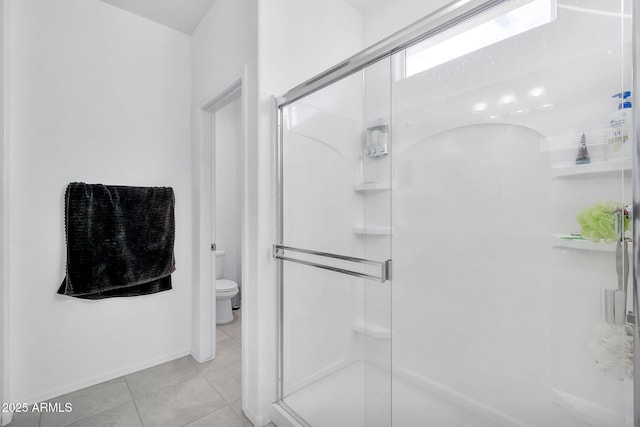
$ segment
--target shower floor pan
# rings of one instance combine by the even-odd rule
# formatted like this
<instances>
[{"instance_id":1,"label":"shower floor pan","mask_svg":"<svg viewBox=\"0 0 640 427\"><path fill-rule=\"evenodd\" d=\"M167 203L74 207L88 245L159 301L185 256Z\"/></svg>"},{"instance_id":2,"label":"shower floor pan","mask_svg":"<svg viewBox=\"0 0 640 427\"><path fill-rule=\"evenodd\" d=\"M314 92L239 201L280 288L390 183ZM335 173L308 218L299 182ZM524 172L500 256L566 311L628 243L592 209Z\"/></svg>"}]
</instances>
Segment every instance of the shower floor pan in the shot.
<instances>
[{"instance_id":1,"label":"shower floor pan","mask_svg":"<svg viewBox=\"0 0 640 427\"><path fill-rule=\"evenodd\" d=\"M357 361L338 371L285 397L284 402L313 427L387 427L391 425L391 392L389 372L369 363ZM495 427L495 421L484 417L449 400L441 397L394 374L393 381L393 426L413 426L432 425L442 427Z\"/></svg>"}]
</instances>

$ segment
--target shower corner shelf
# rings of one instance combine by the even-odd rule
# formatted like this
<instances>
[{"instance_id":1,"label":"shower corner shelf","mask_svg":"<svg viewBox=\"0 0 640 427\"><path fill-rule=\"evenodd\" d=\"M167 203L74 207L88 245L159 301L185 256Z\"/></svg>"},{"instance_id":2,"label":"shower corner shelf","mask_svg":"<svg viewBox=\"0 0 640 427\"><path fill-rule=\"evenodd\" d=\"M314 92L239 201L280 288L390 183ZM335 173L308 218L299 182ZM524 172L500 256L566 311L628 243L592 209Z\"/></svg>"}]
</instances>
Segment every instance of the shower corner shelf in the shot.
<instances>
[{"instance_id":1,"label":"shower corner shelf","mask_svg":"<svg viewBox=\"0 0 640 427\"><path fill-rule=\"evenodd\" d=\"M392 188L391 184L387 182L388 183L366 182L362 182L364 183L357 184L352 187L355 192L373 192L391 190Z\"/></svg>"},{"instance_id":2,"label":"shower corner shelf","mask_svg":"<svg viewBox=\"0 0 640 427\"><path fill-rule=\"evenodd\" d=\"M358 235L377 235L382 236L387 235L391 235L391 227L381 226L372 227L368 226L367 227L361 226L355 226L353 229L354 233Z\"/></svg>"},{"instance_id":3,"label":"shower corner shelf","mask_svg":"<svg viewBox=\"0 0 640 427\"><path fill-rule=\"evenodd\" d=\"M355 332L366 336L371 338L382 339L391 339L391 329L360 320L353 323L353 328Z\"/></svg>"},{"instance_id":4,"label":"shower corner shelf","mask_svg":"<svg viewBox=\"0 0 640 427\"><path fill-rule=\"evenodd\" d=\"M552 174L553 178L558 178L580 176L596 174L614 173L622 171L626 172L631 171L631 159L624 158L622 159L618 159L582 165L561 165L552 167Z\"/></svg>"},{"instance_id":5,"label":"shower corner shelf","mask_svg":"<svg viewBox=\"0 0 640 427\"><path fill-rule=\"evenodd\" d=\"M564 234L552 234L552 246L563 249L568 249L592 251L603 252L616 252L616 244L610 244L602 242L600 243L596 243L590 240L570 238L572 236Z\"/></svg>"}]
</instances>

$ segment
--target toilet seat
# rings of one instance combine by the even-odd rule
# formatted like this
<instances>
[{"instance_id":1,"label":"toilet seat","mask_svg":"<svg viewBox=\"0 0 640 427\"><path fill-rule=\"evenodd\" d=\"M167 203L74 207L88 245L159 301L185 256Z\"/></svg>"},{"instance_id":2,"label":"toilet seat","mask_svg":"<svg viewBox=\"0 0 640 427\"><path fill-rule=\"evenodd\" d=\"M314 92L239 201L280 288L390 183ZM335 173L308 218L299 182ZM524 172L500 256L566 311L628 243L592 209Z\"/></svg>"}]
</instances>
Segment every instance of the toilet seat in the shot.
<instances>
[{"instance_id":1,"label":"toilet seat","mask_svg":"<svg viewBox=\"0 0 640 427\"><path fill-rule=\"evenodd\" d=\"M232 280L224 279L217 279L216 282L216 296L222 296L232 294L233 297L238 291L238 284Z\"/></svg>"}]
</instances>

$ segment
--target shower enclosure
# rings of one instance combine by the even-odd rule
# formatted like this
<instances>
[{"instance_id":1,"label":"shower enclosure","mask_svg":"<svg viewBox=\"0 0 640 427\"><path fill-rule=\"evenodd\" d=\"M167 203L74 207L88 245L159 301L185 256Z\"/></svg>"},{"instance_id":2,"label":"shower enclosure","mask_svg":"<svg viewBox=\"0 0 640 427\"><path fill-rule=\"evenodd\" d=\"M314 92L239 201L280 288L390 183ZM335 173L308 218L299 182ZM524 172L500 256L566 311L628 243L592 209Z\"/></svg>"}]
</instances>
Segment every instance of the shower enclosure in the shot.
<instances>
[{"instance_id":1,"label":"shower enclosure","mask_svg":"<svg viewBox=\"0 0 640 427\"><path fill-rule=\"evenodd\" d=\"M634 106L634 15L639 2L591 0L457 1L278 98L278 240L274 246L280 292L278 402L293 424L320 426L640 426L634 413L635 273L634 199L637 164Z\"/></svg>"}]
</instances>

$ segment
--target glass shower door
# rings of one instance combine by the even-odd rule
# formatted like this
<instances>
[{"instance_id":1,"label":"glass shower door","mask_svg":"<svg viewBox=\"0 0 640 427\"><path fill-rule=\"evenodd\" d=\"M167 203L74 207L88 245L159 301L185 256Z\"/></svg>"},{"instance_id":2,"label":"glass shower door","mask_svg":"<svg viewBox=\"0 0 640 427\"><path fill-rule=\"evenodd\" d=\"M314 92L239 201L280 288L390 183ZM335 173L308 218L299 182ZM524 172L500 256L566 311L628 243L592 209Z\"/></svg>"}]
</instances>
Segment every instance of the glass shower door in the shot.
<instances>
[{"instance_id":1,"label":"glass shower door","mask_svg":"<svg viewBox=\"0 0 640 427\"><path fill-rule=\"evenodd\" d=\"M393 300L393 426L632 426L632 358L630 274L626 254L630 254L631 156L631 1L612 2L579 0L561 3L537 1L508 3L472 18L393 56L392 94L394 275ZM530 9L517 12L521 4Z\"/></svg>"},{"instance_id":2,"label":"glass shower door","mask_svg":"<svg viewBox=\"0 0 640 427\"><path fill-rule=\"evenodd\" d=\"M280 308L280 404L306 424L316 426L387 426L391 424L391 343L390 282L391 236L390 209L391 146L389 120L390 92L389 63L386 59L314 93L280 107L279 168L281 193L279 197L280 236L274 252L279 260Z\"/></svg>"}]
</instances>

